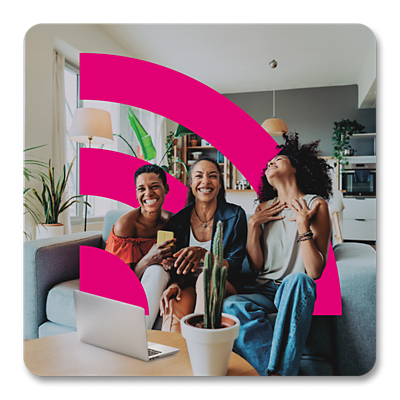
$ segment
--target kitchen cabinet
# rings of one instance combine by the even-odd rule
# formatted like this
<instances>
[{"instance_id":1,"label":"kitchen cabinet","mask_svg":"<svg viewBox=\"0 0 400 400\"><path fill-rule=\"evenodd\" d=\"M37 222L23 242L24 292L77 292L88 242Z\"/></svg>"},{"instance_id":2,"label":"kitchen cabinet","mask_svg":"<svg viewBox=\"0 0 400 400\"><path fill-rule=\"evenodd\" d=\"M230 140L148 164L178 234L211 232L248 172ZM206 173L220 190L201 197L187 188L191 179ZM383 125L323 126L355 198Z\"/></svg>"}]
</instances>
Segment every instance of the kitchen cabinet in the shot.
<instances>
[{"instance_id":1,"label":"kitchen cabinet","mask_svg":"<svg viewBox=\"0 0 400 400\"><path fill-rule=\"evenodd\" d=\"M376 241L376 198L343 198L344 205L343 216L342 235L344 240L355 240Z\"/></svg>"}]
</instances>

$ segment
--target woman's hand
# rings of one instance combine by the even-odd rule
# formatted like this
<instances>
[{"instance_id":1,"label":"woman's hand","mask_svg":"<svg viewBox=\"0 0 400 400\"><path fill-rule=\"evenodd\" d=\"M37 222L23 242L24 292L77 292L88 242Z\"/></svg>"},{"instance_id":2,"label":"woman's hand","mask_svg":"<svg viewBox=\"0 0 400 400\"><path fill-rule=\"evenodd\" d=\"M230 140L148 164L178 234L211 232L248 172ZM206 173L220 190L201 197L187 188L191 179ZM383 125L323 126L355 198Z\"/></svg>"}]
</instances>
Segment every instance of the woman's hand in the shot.
<instances>
[{"instance_id":1,"label":"woman's hand","mask_svg":"<svg viewBox=\"0 0 400 400\"><path fill-rule=\"evenodd\" d=\"M201 247L188 247L182 249L173 255L176 259L174 266L177 270L177 274L183 273L184 275L190 272L194 272L196 270L199 263L204 257L207 251Z\"/></svg>"},{"instance_id":2,"label":"woman's hand","mask_svg":"<svg viewBox=\"0 0 400 400\"><path fill-rule=\"evenodd\" d=\"M278 201L263 209L262 211L260 206L257 207L256 211L253 216L249 218L249 224L256 228L267 222L271 221L278 220L285 218L284 216L276 216L276 214L280 212L285 208L286 204L285 202L281 203Z\"/></svg>"},{"instance_id":3,"label":"woman's hand","mask_svg":"<svg viewBox=\"0 0 400 400\"><path fill-rule=\"evenodd\" d=\"M305 233L305 232L309 231L310 227L310 221L312 217L316 214L317 210L321 203L317 200L313 202L311 209L308 208L306 202L302 197L298 199L292 199L290 204L288 204L289 208L294 212L295 216L294 218L290 218L289 221L296 221L298 228L299 234Z\"/></svg>"},{"instance_id":4,"label":"woman's hand","mask_svg":"<svg viewBox=\"0 0 400 400\"><path fill-rule=\"evenodd\" d=\"M175 243L176 239L171 239L159 244L154 244L150 250L144 258L143 258L148 266L155 264L161 264L163 267L162 261L167 258L172 256L176 250L176 246L167 246L172 243Z\"/></svg>"},{"instance_id":5,"label":"woman's hand","mask_svg":"<svg viewBox=\"0 0 400 400\"><path fill-rule=\"evenodd\" d=\"M169 303L170 297L171 299L174 295L176 299L176 301L180 301L181 297L181 290L177 283L172 283L163 293L160 302L160 312L161 316L162 316L168 312Z\"/></svg>"}]
</instances>

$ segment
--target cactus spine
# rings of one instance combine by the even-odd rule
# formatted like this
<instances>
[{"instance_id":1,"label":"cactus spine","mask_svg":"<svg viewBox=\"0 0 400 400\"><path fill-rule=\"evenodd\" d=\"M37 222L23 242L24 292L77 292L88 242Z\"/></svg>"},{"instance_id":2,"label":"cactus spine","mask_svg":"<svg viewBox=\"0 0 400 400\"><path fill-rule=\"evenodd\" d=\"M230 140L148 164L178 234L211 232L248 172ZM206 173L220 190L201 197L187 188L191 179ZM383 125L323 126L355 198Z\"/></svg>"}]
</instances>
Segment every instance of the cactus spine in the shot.
<instances>
[{"instance_id":1,"label":"cactus spine","mask_svg":"<svg viewBox=\"0 0 400 400\"><path fill-rule=\"evenodd\" d=\"M213 256L214 260L212 260L211 253L208 251L205 257L204 276L204 312L205 310L204 318L205 328L212 329L221 327L221 317L227 277L227 268L223 264L223 235L222 222L218 221L213 243Z\"/></svg>"}]
</instances>

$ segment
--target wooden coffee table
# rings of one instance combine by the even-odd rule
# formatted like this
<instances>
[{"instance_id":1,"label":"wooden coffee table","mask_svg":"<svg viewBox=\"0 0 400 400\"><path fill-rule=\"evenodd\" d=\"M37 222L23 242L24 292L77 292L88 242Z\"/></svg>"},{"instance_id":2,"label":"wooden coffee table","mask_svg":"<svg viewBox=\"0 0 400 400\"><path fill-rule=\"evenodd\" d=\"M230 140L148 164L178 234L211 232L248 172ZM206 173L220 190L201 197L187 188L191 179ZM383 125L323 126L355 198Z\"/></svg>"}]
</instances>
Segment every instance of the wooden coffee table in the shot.
<instances>
[{"instance_id":1,"label":"wooden coffee table","mask_svg":"<svg viewBox=\"0 0 400 400\"><path fill-rule=\"evenodd\" d=\"M24 342L24 359L26 367L34 374L42 376L193 376L185 339L179 334L159 331L147 330L148 341L179 348L180 352L174 355L148 362L143 361L83 343L79 340L76 332L57 335ZM244 359L232 352L227 373L228 376L258 376L256 370Z\"/></svg>"}]
</instances>

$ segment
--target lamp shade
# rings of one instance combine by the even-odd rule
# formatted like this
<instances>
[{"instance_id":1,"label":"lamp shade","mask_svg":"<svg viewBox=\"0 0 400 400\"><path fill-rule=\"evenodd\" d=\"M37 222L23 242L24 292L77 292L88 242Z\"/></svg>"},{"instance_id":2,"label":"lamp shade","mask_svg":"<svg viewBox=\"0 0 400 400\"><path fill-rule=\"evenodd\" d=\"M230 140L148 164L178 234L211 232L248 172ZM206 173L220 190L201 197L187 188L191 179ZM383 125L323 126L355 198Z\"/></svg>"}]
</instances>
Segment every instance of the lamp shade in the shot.
<instances>
[{"instance_id":1,"label":"lamp shade","mask_svg":"<svg viewBox=\"0 0 400 400\"><path fill-rule=\"evenodd\" d=\"M285 122L282 120L278 118L271 118L264 121L261 126L271 135L281 135L284 133L288 133L288 128Z\"/></svg>"},{"instance_id":2,"label":"lamp shade","mask_svg":"<svg viewBox=\"0 0 400 400\"><path fill-rule=\"evenodd\" d=\"M111 116L109 112L104 110L92 108L78 108L75 112L71 128L69 134L69 139L73 141L88 144L90 138L92 144L107 144L113 142L113 136L111 120Z\"/></svg>"}]
</instances>

